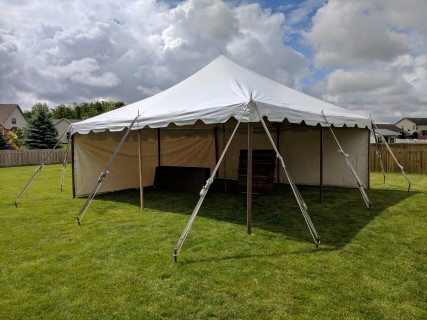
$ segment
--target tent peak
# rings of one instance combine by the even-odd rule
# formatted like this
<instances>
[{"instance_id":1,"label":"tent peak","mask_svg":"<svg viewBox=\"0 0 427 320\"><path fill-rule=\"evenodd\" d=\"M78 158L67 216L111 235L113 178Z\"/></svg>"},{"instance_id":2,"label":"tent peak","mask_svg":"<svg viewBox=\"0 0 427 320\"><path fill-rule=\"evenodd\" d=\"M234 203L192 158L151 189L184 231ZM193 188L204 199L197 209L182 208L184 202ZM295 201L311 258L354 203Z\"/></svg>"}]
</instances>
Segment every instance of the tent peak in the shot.
<instances>
[{"instance_id":1,"label":"tent peak","mask_svg":"<svg viewBox=\"0 0 427 320\"><path fill-rule=\"evenodd\" d=\"M300 123L304 121L307 125L314 126L319 124L326 126L321 111L322 109L332 125L341 127L345 125L349 127L370 127L370 121L368 117L359 115L322 100L313 97L272 80L240 65L221 54L203 68L186 79L156 95L84 121L72 124L72 132L87 133L91 131L118 131L127 128L139 110L140 116L137 122L136 128L148 127L165 128L170 122L180 126L188 125L200 120L207 124L223 123L230 118L238 118L249 101L255 102L259 108L261 115L272 122L280 122L287 118L290 123ZM253 122L257 119L247 118L243 122Z\"/></svg>"}]
</instances>

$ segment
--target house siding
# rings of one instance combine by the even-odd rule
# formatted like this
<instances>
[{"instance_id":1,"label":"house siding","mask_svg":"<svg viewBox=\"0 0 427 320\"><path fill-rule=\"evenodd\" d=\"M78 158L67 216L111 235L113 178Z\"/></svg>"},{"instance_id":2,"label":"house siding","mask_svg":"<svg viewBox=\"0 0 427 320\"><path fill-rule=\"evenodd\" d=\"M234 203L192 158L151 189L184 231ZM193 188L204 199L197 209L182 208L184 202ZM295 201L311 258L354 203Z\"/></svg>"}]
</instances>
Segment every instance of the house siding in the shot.
<instances>
[{"instance_id":1,"label":"house siding","mask_svg":"<svg viewBox=\"0 0 427 320\"><path fill-rule=\"evenodd\" d=\"M413 132L417 131L416 128L416 124L413 122L407 119L403 119L396 123L396 126L402 129L406 132L410 134L413 134Z\"/></svg>"},{"instance_id":2,"label":"house siding","mask_svg":"<svg viewBox=\"0 0 427 320\"><path fill-rule=\"evenodd\" d=\"M15 108L6 120L3 125L5 128L10 130L11 129L15 127L18 128L22 129L27 126L27 122L25 118L19 110L18 108ZM12 119L16 119L16 123L12 123Z\"/></svg>"},{"instance_id":3,"label":"house siding","mask_svg":"<svg viewBox=\"0 0 427 320\"><path fill-rule=\"evenodd\" d=\"M418 125L414 122L406 118L404 118L396 123L396 126L402 129L406 132L411 135L415 132L416 132L420 135L427 135L427 124L418 124Z\"/></svg>"}]
</instances>

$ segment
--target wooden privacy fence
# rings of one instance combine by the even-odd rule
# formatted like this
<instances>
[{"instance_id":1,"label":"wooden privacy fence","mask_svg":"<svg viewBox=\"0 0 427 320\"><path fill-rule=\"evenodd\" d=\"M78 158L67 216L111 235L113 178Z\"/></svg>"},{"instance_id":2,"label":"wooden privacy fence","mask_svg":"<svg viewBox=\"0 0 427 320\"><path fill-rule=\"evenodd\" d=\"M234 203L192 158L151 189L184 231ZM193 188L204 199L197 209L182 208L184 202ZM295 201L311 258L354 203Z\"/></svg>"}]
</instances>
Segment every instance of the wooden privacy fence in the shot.
<instances>
[{"instance_id":1,"label":"wooden privacy fence","mask_svg":"<svg viewBox=\"0 0 427 320\"><path fill-rule=\"evenodd\" d=\"M390 147L395 155L400 164L404 167L405 172L419 174L427 174L427 144L390 144ZM38 149L36 150L0 150L0 167L5 167L31 165L39 165L46 157L50 150L46 149ZM383 161L385 171L391 173L400 171L390 154L384 145L380 145L380 150ZM53 151L46 163L47 164L54 164L63 163L65 157L66 149L58 149ZM376 148L374 144L370 148L370 171L377 172L381 172L380 164L376 154ZM68 162L72 161L69 154Z\"/></svg>"},{"instance_id":2,"label":"wooden privacy fence","mask_svg":"<svg viewBox=\"0 0 427 320\"><path fill-rule=\"evenodd\" d=\"M41 164L51 150L49 149L26 149L24 150L0 150L0 167L22 166L29 165L37 165ZM52 153L47 160L45 164L54 164L63 163L64 159L65 159L66 149L55 149ZM68 162L71 161L71 157L69 153Z\"/></svg>"},{"instance_id":3,"label":"wooden privacy fence","mask_svg":"<svg viewBox=\"0 0 427 320\"><path fill-rule=\"evenodd\" d=\"M427 174L427 144L391 144L389 145L397 160L403 167L406 173L423 174ZM379 147L380 152L384 166L384 170L389 173L400 172L400 170L391 155L387 150L385 145L381 144ZM376 154L376 148L375 144L371 144L370 153L370 171L377 172L381 172L380 162Z\"/></svg>"}]
</instances>

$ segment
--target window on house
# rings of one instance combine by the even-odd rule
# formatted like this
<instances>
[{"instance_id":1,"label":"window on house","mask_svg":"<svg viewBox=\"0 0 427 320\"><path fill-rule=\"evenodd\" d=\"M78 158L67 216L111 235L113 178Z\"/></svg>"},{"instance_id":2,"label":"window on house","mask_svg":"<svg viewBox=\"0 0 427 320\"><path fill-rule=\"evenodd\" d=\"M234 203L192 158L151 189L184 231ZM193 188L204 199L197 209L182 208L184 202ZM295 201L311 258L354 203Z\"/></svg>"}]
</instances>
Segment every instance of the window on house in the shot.
<instances>
[{"instance_id":1,"label":"window on house","mask_svg":"<svg viewBox=\"0 0 427 320\"><path fill-rule=\"evenodd\" d=\"M413 125L413 130L415 130L415 125Z\"/></svg>"},{"instance_id":2,"label":"window on house","mask_svg":"<svg viewBox=\"0 0 427 320\"><path fill-rule=\"evenodd\" d=\"M12 124L16 124L16 118L11 118L11 120Z\"/></svg>"}]
</instances>

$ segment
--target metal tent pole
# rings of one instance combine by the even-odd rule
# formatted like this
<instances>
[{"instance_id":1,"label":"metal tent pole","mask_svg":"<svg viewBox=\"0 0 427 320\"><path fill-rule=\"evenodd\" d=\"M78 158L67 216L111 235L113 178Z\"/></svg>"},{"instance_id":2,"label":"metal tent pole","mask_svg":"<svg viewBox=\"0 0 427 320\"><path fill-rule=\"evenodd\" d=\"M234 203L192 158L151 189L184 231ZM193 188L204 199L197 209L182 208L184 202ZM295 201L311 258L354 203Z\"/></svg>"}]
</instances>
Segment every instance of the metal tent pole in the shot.
<instances>
[{"instance_id":1,"label":"metal tent pole","mask_svg":"<svg viewBox=\"0 0 427 320\"><path fill-rule=\"evenodd\" d=\"M369 209L371 208L371 204L369 199L365 191L362 183L354 168L351 163L349 159L349 154L346 154L342 148L335 134L324 113L322 109L322 114L324 118L326 123L329 127L331 133L335 140L337 144L339 149L338 151L342 154L356 181L359 189L361 193L363 200L364 200L367 207Z\"/></svg>"},{"instance_id":2,"label":"metal tent pole","mask_svg":"<svg viewBox=\"0 0 427 320\"><path fill-rule=\"evenodd\" d=\"M278 151L280 152L280 125L282 124L278 123L276 127L277 132L276 133L276 142ZM277 174L277 183L280 183L280 163L279 159L276 160Z\"/></svg>"},{"instance_id":3,"label":"metal tent pole","mask_svg":"<svg viewBox=\"0 0 427 320\"><path fill-rule=\"evenodd\" d=\"M66 152L63 163L62 173L61 176L60 190L62 193L63 189L64 177L67 164L68 159L69 147L71 138L71 134L69 132L68 134L67 141ZM71 127L71 126L71 124L67 130L68 133Z\"/></svg>"},{"instance_id":4,"label":"metal tent pole","mask_svg":"<svg viewBox=\"0 0 427 320\"><path fill-rule=\"evenodd\" d=\"M381 154L379 148L379 143L374 123L371 116L371 119L372 129L375 141L376 147L376 154L379 161L383 176L383 182L385 185L386 177L384 167Z\"/></svg>"},{"instance_id":5,"label":"metal tent pole","mask_svg":"<svg viewBox=\"0 0 427 320\"><path fill-rule=\"evenodd\" d=\"M274 149L277 157L280 161L282 165L283 170L293 192L299 206L301 212L308 227L310 233L317 247L320 243L320 237L317 232L312 222L307 210L307 206L298 189L295 184L291 178L289 173L285 165L284 161L277 148L272 137L271 136L266 125L258 108L257 104L252 100L251 103L257 114L270 141L270 142Z\"/></svg>"},{"instance_id":6,"label":"metal tent pole","mask_svg":"<svg viewBox=\"0 0 427 320\"><path fill-rule=\"evenodd\" d=\"M219 168L219 167L223 160L237 130L245 114L249 104L247 104L243 112L226 145L210 177L206 182L206 183L203 187L200 192L200 197L181 235L177 242L173 252L174 260L177 263L177 258L187 236L198 213L203 202Z\"/></svg>"},{"instance_id":7,"label":"metal tent pole","mask_svg":"<svg viewBox=\"0 0 427 320\"><path fill-rule=\"evenodd\" d=\"M324 127L320 126L320 167L320 184L319 182L320 188L320 204L324 203L323 202L323 168L323 155L324 157L323 149L324 145L323 134L323 128Z\"/></svg>"},{"instance_id":8,"label":"metal tent pole","mask_svg":"<svg viewBox=\"0 0 427 320\"><path fill-rule=\"evenodd\" d=\"M410 191L411 183L403 168L403 167L398 161L388 144L384 137L379 133L378 133L382 138L382 140L384 143L387 149L391 155L394 160L396 164L399 168L402 174L408 183L408 192ZM374 128L375 127L378 131L378 129L375 123L371 120Z\"/></svg>"},{"instance_id":9,"label":"metal tent pole","mask_svg":"<svg viewBox=\"0 0 427 320\"><path fill-rule=\"evenodd\" d=\"M247 166L247 233L251 236L252 212L252 172L252 166L253 168L252 161L253 138L253 125L250 121L248 124L248 143Z\"/></svg>"},{"instance_id":10,"label":"metal tent pole","mask_svg":"<svg viewBox=\"0 0 427 320\"><path fill-rule=\"evenodd\" d=\"M140 192L140 204L141 212L144 208L144 200L143 181L143 169L142 150L142 129L139 129L138 132L138 145L139 165L139 172Z\"/></svg>"},{"instance_id":11,"label":"metal tent pole","mask_svg":"<svg viewBox=\"0 0 427 320\"><path fill-rule=\"evenodd\" d=\"M58 140L58 141L54 146L49 152L40 165L38 166L33 174L30 179L21 191L14 202L15 207L17 207L18 202L28 188L35 179L38 174L40 173L46 162L50 156L60 143L62 138L67 131L68 133L68 128L60 137Z\"/></svg>"},{"instance_id":12,"label":"metal tent pole","mask_svg":"<svg viewBox=\"0 0 427 320\"><path fill-rule=\"evenodd\" d=\"M224 165L223 169L224 179L224 192L227 192L227 160L228 159L224 158ZM226 136L225 138L226 133L225 126L225 122L223 125L223 148L225 148L226 142Z\"/></svg>"},{"instance_id":13,"label":"metal tent pole","mask_svg":"<svg viewBox=\"0 0 427 320\"><path fill-rule=\"evenodd\" d=\"M109 169L112 163L126 139L135 123L139 116L139 112L138 115L133 121L123 136L121 140L117 146L114 152L109 161L100 175L91 193L88 197L85 203L76 217L77 222L79 226L91 202L95 196L101 185L103 181L109 172Z\"/></svg>"}]
</instances>

